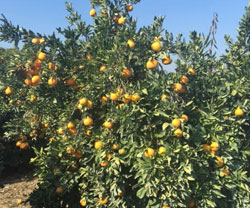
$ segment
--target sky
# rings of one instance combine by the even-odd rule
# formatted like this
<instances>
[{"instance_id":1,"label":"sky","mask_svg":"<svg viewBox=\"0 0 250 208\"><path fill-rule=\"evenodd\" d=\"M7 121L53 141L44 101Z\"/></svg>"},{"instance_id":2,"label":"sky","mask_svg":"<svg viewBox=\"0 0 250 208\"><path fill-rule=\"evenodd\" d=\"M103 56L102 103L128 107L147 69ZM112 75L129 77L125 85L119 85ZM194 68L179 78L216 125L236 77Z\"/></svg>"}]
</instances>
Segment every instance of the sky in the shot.
<instances>
[{"instance_id":1,"label":"sky","mask_svg":"<svg viewBox=\"0 0 250 208\"><path fill-rule=\"evenodd\" d=\"M221 55L224 51L226 47L224 39L225 34L229 35L234 39L236 39L238 26L249 0L166 0L141 0L138 4L134 5L134 9L131 15L138 20L138 26L150 25L153 21L154 16L165 16L164 28L175 35L182 33L187 39L190 32L194 30L200 33L208 34L215 11L218 15L218 29L216 35L218 49L217 54ZM44 0L40 1L32 0L0 0L0 13L4 14L14 25L19 25L24 28L33 30L35 32L48 35L56 31L55 28L59 27L63 28L67 26L67 21L65 17L67 13L65 6L64 0ZM91 25L93 19L89 16L90 6L89 0L68 0L78 12L82 15L82 19ZM11 47L13 46L0 41L0 47Z\"/></svg>"}]
</instances>

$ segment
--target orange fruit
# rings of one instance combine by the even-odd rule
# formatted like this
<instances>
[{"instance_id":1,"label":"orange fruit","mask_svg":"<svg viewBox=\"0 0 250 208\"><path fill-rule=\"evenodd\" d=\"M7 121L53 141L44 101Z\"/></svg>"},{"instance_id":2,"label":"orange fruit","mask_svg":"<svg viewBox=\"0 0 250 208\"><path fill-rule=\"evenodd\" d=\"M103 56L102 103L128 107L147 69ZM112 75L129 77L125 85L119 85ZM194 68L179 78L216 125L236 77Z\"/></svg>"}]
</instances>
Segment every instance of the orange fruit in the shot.
<instances>
[{"instance_id":1,"label":"orange fruit","mask_svg":"<svg viewBox=\"0 0 250 208\"><path fill-rule=\"evenodd\" d=\"M108 129L111 129L113 125L111 122L107 121L106 120L103 124L104 127Z\"/></svg>"},{"instance_id":2,"label":"orange fruit","mask_svg":"<svg viewBox=\"0 0 250 208\"><path fill-rule=\"evenodd\" d=\"M74 123L71 121L67 124L67 128L70 129L75 127Z\"/></svg>"},{"instance_id":3,"label":"orange fruit","mask_svg":"<svg viewBox=\"0 0 250 208\"><path fill-rule=\"evenodd\" d=\"M13 104L14 102L14 100L9 100L9 104Z\"/></svg>"},{"instance_id":4,"label":"orange fruit","mask_svg":"<svg viewBox=\"0 0 250 208\"><path fill-rule=\"evenodd\" d=\"M126 20L126 18L124 17L120 17L118 20L118 24L125 24Z\"/></svg>"},{"instance_id":5,"label":"orange fruit","mask_svg":"<svg viewBox=\"0 0 250 208\"><path fill-rule=\"evenodd\" d=\"M83 197L80 201L80 205L83 207L87 206L86 205L86 199L84 198Z\"/></svg>"},{"instance_id":6,"label":"orange fruit","mask_svg":"<svg viewBox=\"0 0 250 208\"><path fill-rule=\"evenodd\" d=\"M86 126L91 126L93 123L93 119L91 117L87 116L83 121L83 124Z\"/></svg>"},{"instance_id":7,"label":"orange fruit","mask_svg":"<svg viewBox=\"0 0 250 208\"><path fill-rule=\"evenodd\" d=\"M178 93L183 93L184 92L184 88L183 88L182 84L178 83L174 83L173 86L174 91Z\"/></svg>"},{"instance_id":8,"label":"orange fruit","mask_svg":"<svg viewBox=\"0 0 250 208\"><path fill-rule=\"evenodd\" d=\"M39 84L39 83L41 80L39 76L38 75L34 75L36 76L33 76L31 80L32 82L32 84Z\"/></svg>"},{"instance_id":9,"label":"orange fruit","mask_svg":"<svg viewBox=\"0 0 250 208\"><path fill-rule=\"evenodd\" d=\"M41 43L45 42L45 38L42 38L39 40L40 42Z\"/></svg>"},{"instance_id":10,"label":"orange fruit","mask_svg":"<svg viewBox=\"0 0 250 208\"><path fill-rule=\"evenodd\" d=\"M121 76L125 78L127 78L131 77L132 73L131 72L128 68L126 68L121 72Z\"/></svg>"},{"instance_id":11,"label":"orange fruit","mask_svg":"<svg viewBox=\"0 0 250 208\"><path fill-rule=\"evenodd\" d=\"M134 102L138 102L141 98L139 94L135 94L131 96L131 100Z\"/></svg>"},{"instance_id":12,"label":"orange fruit","mask_svg":"<svg viewBox=\"0 0 250 208\"><path fill-rule=\"evenodd\" d=\"M113 144L111 148L113 150L117 150L119 148L119 144Z\"/></svg>"},{"instance_id":13,"label":"orange fruit","mask_svg":"<svg viewBox=\"0 0 250 208\"><path fill-rule=\"evenodd\" d=\"M102 148L103 144L103 142L99 140L96 140L94 144L94 148L97 150L101 148Z\"/></svg>"},{"instance_id":14,"label":"orange fruit","mask_svg":"<svg viewBox=\"0 0 250 208\"><path fill-rule=\"evenodd\" d=\"M17 148L18 146L19 148L22 143L22 141L17 141L16 144Z\"/></svg>"},{"instance_id":15,"label":"orange fruit","mask_svg":"<svg viewBox=\"0 0 250 208\"><path fill-rule=\"evenodd\" d=\"M104 198L105 199L99 198L98 200L99 204L103 204L101 205L107 204L108 200L108 197Z\"/></svg>"},{"instance_id":16,"label":"orange fruit","mask_svg":"<svg viewBox=\"0 0 250 208\"><path fill-rule=\"evenodd\" d=\"M100 163L101 168L102 167L106 167L108 164L108 160L104 160L106 161Z\"/></svg>"},{"instance_id":17,"label":"orange fruit","mask_svg":"<svg viewBox=\"0 0 250 208\"><path fill-rule=\"evenodd\" d=\"M133 6L129 4L128 6L127 4L127 10L129 11L133 11Z\"/></svg>"},{"instance_id":18,"label":"orange fruit","mask_svg":"<svg viewBox=\"0 0 250 208\"><path fill-rule=\"evenodd\" d=\"M131 99L131 97L127 92L125 95L124 93L122 100L124 103L128 103Z\"/></svg>"},{"instance_id":19,"label":"orange fruit","mask_svg":"<svg viewBox=\"0 0 250 208\"><path fill-rule=\"evenodd\" d=\"M202 147L203 151L210 151L210 145L206 144L203 144Z\"/></svg>"},{"instance_id":20,"label":"orange fruit","mask_svg":"<svg viewBox=\"0 0 250 208\"><path fill-rule=\"evenodd\" d=\"M116 91L116 93L111 92L110 95L110 99L114 101L117 101L119 99L119 95Z\"/></svg>"},{"instance_id":21,"label":"orange fruit","mask_svg":"<svg viewBox=\"0 0 250 208\"><path fill-rule=\"evenodd\" d=\"M244 111L238 106L234 112L235 116L239 117L240 116L244 115Z\"/></svg>"},{"instance_id":22,"label":"orange fruit","mask_svg":"<svg viewBox=\"0 0 250 208\"><path fill-rule=\"evenodd\" d=\"M99 70L101 71L99 72L104 72L106 68L105 65L101 65Z\"/></svg>"},{"instance_id":23,"label":"orange fruit","mask_svg":"<svg viewBox=\"0 0 250 208\"><path fill-rule=\"evenodd\" d=\"M93 106L93 102L89 100L88 100L87 104L87 108L91 109Z\"/></svg>"},{"instance_id":24,"label":"orange fruit","mask_svg":"<svg viewBox=\"0 0 250 208\"><path fill-rule=\"evenodd\" d=\"M148 60L146 64L146 68L149 69L154 69L158 67L158 63L156 59L152 58Z\"/></svg>"},{"instance_id":25,"label":"orange fruit","mask_svg":"<svg viewBox=\"0 0 250 208\"><path fill-rule=\"evenodd\" d=\"M32 84L32 83L31 79L25 79L24 81L25 85L27 85L28 86Z\"/></svg>"},{"instance_id":26,"label":"orange fruit","mask_svg":"<svg viewBox=\"0 0 250 208\"><path fill-rule=\"evenodd\" d=\"M32 41L33 44L39 44L40 43L40 39L36 38L33 38Z\"/></svg>"},{"instance_id":27,"label":"orange fruit","mask_svg":"<svg viewBox=\"0 0 250 208\"><path fill-rule=\"evenodd\" d=\"M64 133L63 128L59 128L57 131L57 132L59 135L63 135Z\"/></svg>"},{"instance_id":28,"label":"orange fruit","mask_svg":"<svg viewBox=\"0 0 250 208\"><path fill-rule=\"evenodd\" d=\"M17 100L17 104L20 105L21 104L21 100Z\"/></svg>"},{"instance_id":29,"label":"orange fruit","mask_svg":"<svg viewBox=\"0 0 250 208\"><path fill-rule=\"evenodd\" d=\"M188 71L191 76L194 76L196 72L195 71L193 68L188 68Z\"/></svg>"},{"instance_id":30,"label":"orange fruit","mask_svg":"<svg viewBox=\"0 0 250 208\"><path fill-rule=\"evenodd\" d=\"M25 143L21 143L19 147L21 148L19 149L27 149L29 147L29 143L27 142L23 142Z\"/></svg>"},{"instance_id":31,"label":"orange fruit","mask_svg":"<svg viewBox=\"0 0 250 208\"><path fill-rule=\"evenodd\" d=\"M167 65L171 64L172 62L172 58L165 56L162 58L162 64Z\"/></svg>"},{"instance_id":32,"label":"orange fruit","mask_svg":"<svg viewBox=\"0 0 250 208\"><path fill-rule=\"evenodd\" d=\"M118 152L121 156L122 155L127 151L123 148L121 150L120 148Z\"/></svg>"},{"instance_id":33,"label":"orange fruit","mask_svg":"<svg viewBox=\"0 0 250 208\"><path fill-rule=\"evenodd\" d=\"M70 128L72 129L68 129L68 132L71 134L76 134L77 131L76 128Z\"/></svg>"},{"instance_id":34,"label":"orange fruit","mask_svg":"<svg viewBox=\"0 0 250 208\"><path fill-rule=\"evenodd\" d=\"M165 205L164 205L160 208L171 208L169 206Z\"/></svg>"},{"instance_id":35,"label":"orange fruit","mask_svg":"<svg viewBox=\"0 0 250 208\"><path fill-rule=\"evenodd\" d=\"M172 126L177 128L180 127L181 123L180 119L176 118L172 120Z\"/></svg>"},{"instance_id":36,"label":"orange fruit","mask_svg":"<svg viewBox=\"0 0 250 208\"><path fill-rule=\"evenodd\" d=\"M90 16L93 17L96 15L96 10L95 9L91 9L89 13Z\"/></svg>"},{"instance_id":37,"label":"orange fruit","mask_svg":"<svg viewBox=\"0 0 250 208\"><path fill-rule=\"evenodd\" d=\"M63 192L63 188L64 187L60 186L56 188L56 193L58 194L62 194Z\"/></svg>"},{"instance_id":38,"label":"orange fruit","mask_svg":"<svg viewBox=\"0 0 250 208\"><path fill-rule=\"evenodd\" d=\"M162 146L160 148L159 146L158 153L160 155L161 155L165 153L166 152L166 148Z\"/></svg>"},{"instance_id":39,"label":"orange fruit","mask_svg":"<svg viewBox=\"0 0 250 208\"><path fill-rule=\"evenodd\" d=\"M86 130L86 132L85 132L87 136L90 136L91 135L91 131L90 130Z\"/></svg>"},{"instance_id":40,"label":"orange fruit","mask_svg":"<svg viewBox=\"0 0 250 208\"><path fill-rule=\"evenodd\" d=\"M224 170L221 170L222 175L224 176L228 176L230 173L231 172L227 169L222 169Z\"/></svg>"},{"instance_id":41,"label":"orange fruit","mask_svg":"<svg viewBox=\"0 0 250 208\"><path fill-rule=\"evenodd\" d=\"M77 150L74 154L74 156L78 159L82 158L83 154L81 150Z\"/></svg>"},{"instance_id":42,"label":"orange fruit","mask_svg":"<svg viewBox=\"0 0 250 208\"><path fill-rule=\"evenodd\" d=\"M177 138L178 138L182 137L183 133L181 129L179 129L179 128L175 130L174 133Z\"/></svg>"},{"instance_id":43,"label":"orange fruit","mask_svg":"<svg viewBox=\"0 0 250 208\"><path fill-rule=\"evenodd\" d=\"M149 147L144 151L144 156L148 158L151 157L153 157L155 153L154 149L153 149Z\"/></svg>"},{"instance_id":44,"label":"orange fruit","mask_svg":"<svg viewBox=\"0 0 250 208\"><path fill-rule=\"evenodd\" d=\"M151 44L151 49L154 51L159 52L161 49L161 43L158 41L156 41Z\"/></svg>"},{"instance_id":45,"label":"orange fruit","mask_svg":"<svg viewBox=\"0 0 250 208\"><path fill-rule=\"evenodd\" d=\"M42 52L39 52L38 55L38 59L42 61L46 59L46 54Z\"/></svg>"},{"instance_id":46,"label":"orange fruit","mask_svg":"<svg viewBox=\"0 0 250 208\"><path fill-rule=\"evenodd\" d=\"M11 87L7 87L5 90L5 94L8 95L12 94L13 92L12 88Z\"/></svg>"},{"instance_id":47,"label":"orange fruit","mask_svg":"<svg viewBox=\"0 0 250 208\"><path fill-rule=\"evenodd\" d=\"M36 100L36 96L35 95L31 95L30 100L32 102Z\"/></svg>"},{"instance_id":48,"label":"orange fruit","mask_svg":"<svg viewBox=\"0 0 250 208\"><path fill-rule=\"evenodd\" d=\"M88 54L87 53L86 58L89 62L90 61L92 57L90 56L92 55Z\"/></svg>"},{"instance_id":49,"label":"orange fruit","mask_svg":"<svg viewBox=\"0 0 250 208\"><path fill-rule=\"evenodd\" d=\"M67 85L68 85L72 86L76 84L74 79L71 77L67 80Z\"/></svg>"},{"instance_id":50,"label":"orange fruit","mask_svg":"<svg viewBox=\"0 0 250 208\"><path fill-rule=\"evenodd\" d=\"M80 99L79 102L81 105L85 105L86 106L88 102L88 99L84 97Z\"/></svg>"},{"instance_id":51,"label":"orange fruit","mask_svg":"<svg viewBox=\"0 0 250 208\"><path fill-rule=\"evenodd\" d=\"M185 75L183 75L180 80L181 85L182 84L184 84L188 83L189 80L187 76Z\"/></svg>"},{"instance_id":52,"label":"orange fruit","mask_svg":"<svg viewBox=\"0 0 250 208\"><path fill-rule=\"evenodd\" d=\"M57 84L57 82L56 78L52 77L50 77L48 81L48 85L53 86Z\"/></svg>"},{"instance_id":53,"label":"orange fruit","mask_svg":"<svg viewBox=\"0 0 250 208\"><path fill-rule=\"evenodd\" d=\"M169 96L165 94L162 94L161 99L162 102L166 101L166 100Z\"/></svg>"},{"instance_id":54,"label":"orange fruit","mask_svg":"<svg viewBox=\"0 0 250 208\"><path fill-rule=\"evenodd\" d=\"M186 122L188 121L188 116L186 114L182 114L181 117L182 120L183 118L184 122Z\"/></svg>"},{"instance_id":55,"label":"orange fruit","mask_svg":"<svg viewBox=\"0 0 250 208\"><path fill-rule=\"evenodd\" d=\"M49 70L53 70L55 65L53 63L49 62L48 65Z\"/></svg>"},{"instance_id":56,"label":"orange fruit","mask_svg":"<svg viewBox=\"0 0 250 208\"><path fill-rule=\"evenodd\" d=\"M101 101L101 103L103 103L107 102L108 98L106 96L102 96Z\"/></svg>"},{"instance_id":57,"label":"orange fruit","mask_svg":"<svg viewBox=\"0 0 250 208\"><path fill-rule=\"evenodd\" d=\"M212 141L210 147L211 150L214 151L218 151L219 150L219 146L218 142L216 142Z\"/></svg>"},{"instance_id":58,"label":"orange fruit","mask_svg":"<svg viewBox=\"0 0 250 208\"><path fill-rule=\"evenodd\" d=\"M72 147L67 147L66 152L69 154L74 154L75 153L75 149Z\"/></svg>"},{"instance_id":59,"label":"orange fruit","mask_svg":"<svg viewBox=\"0 0 250 208\"><path fill-rule=\"evenodd\" d=\"M135 44L133 40L129 39L127 42L128 45L132 50L135 46Z\"/></svg>"},{"instance_id":60,"label":"orange fruit","mask_svg":"<svg viewBox=\"0 0 250 208\"><path fill-rule=\"evenodd\" d=\"M223 159L222 158L217 156L216 158L217 162L216 166L218 167L222 167L224 164Z\"/></svg>"}]
</instances>

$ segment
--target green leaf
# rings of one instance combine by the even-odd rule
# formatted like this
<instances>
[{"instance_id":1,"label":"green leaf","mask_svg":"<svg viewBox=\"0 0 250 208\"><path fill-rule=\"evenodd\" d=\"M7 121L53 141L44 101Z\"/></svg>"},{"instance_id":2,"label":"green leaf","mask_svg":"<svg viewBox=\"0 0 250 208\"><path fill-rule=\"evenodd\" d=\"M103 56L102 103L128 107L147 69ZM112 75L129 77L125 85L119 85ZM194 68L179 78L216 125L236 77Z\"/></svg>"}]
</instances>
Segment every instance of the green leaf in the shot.
<instances>
[{"instance_id":1,"label":"green leaf","mask_svg":"<svg viewBox=\"0 0 250 208\"><path fill-rule=\"evenodd\" d=\"M162 128L163 132L170 124L166 122L164 124L163 122Z\"/></svg>"}]
</instances>

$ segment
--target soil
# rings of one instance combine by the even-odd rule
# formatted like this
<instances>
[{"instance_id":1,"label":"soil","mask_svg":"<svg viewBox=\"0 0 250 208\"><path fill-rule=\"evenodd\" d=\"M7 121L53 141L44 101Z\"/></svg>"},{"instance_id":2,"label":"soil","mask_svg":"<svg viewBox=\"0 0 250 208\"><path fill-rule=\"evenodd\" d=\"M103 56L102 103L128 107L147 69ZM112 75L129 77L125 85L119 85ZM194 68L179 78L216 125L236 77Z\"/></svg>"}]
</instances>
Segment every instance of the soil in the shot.
<instances>
[{"instance_id":1,"label":"soil","mask_svg":"<svg viewBox=\"0 0 250 208\"><path fill-rule=\"evenodd\" d=\"M31 206L27 203L25 203L25 200L27 200L29 195L35 188L37 184L38 180L38 179L33 176L33 172L30 170L6 170L0 177L0 208L30 208ZM18 205L17 201L19 200L23 201L22 202L22 203Z\"/></svg>"}]
</instances>

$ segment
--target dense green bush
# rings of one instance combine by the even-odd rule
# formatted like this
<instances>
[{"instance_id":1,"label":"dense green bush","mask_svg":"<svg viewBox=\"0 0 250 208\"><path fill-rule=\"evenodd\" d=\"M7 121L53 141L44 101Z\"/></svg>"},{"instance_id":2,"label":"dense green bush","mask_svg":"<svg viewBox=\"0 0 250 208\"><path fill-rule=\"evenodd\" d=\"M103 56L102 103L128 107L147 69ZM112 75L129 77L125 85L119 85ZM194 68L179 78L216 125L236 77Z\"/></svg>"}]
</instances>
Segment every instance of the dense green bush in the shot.
<instances>
[{"instance_id":1,"label":"dense green bush","mask_svg":"<svg viewBox=\"0 0 250 208\"><path fill-rule=\"evenodd\" d=\"M211 50L212 32L206 37L193 31L188 42L180 36L173 38L172 34L162 28L163 17L155 18L154 24L147 27L138 28L129 12L138 1L120 0L91 0L91 6L96 9L89 14L94 18L94 25L88 25L81 20L81 16L73 9L71 4L67 4L69 27L57 30L59 34L64 35L63 41L53 35L47 37L22 29L21 31L4 19L0 29L0 40L21 42L25 43L20 51L10 58L5 79L0 81L4 84L3 97L8 110L16 111L14 118L7 122L4 138L10 141L20 140L25 136L29 145L34 147L36 156L32 160L36 167L36 174L39 178L38 189L31 194L29 201L33 207L152 207L193 207L248 208L250 203L249 176L249 88L249 40L250 8L246 8L246 14L241 22L238 39L235 43L227 37L228 52L218 60ZM168 73L171 57L175 57L175 73ZM6 95L6 89L11 84L13 92ZM12 75L22 71L21 78ZM14 100L14 106L7 104L10 100Z\"/></svg>"}]
</instances>

